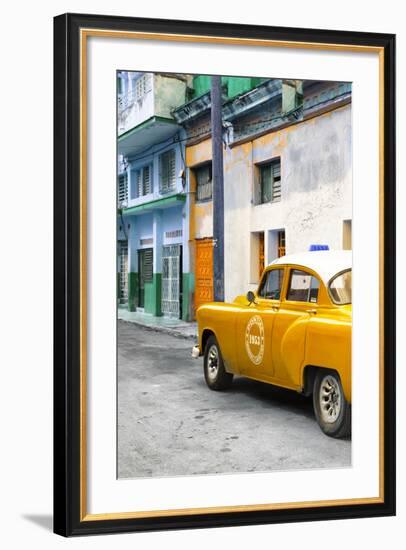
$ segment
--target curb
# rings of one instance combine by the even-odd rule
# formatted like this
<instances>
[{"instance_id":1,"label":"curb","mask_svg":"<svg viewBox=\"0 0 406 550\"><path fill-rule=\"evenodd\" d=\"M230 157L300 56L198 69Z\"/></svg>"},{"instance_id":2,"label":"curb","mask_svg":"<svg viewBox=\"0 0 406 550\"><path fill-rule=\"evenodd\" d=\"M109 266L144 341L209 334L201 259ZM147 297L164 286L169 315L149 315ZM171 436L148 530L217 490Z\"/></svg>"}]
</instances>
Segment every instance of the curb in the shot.
<instances>
[{"instance_id":1,"label":"curb","mask_svg":"<svg viewBox=\"0 0 406 550\"><path fill-rule=\"evenodd\" d=\"M185 334L180 330L168 327L162 326L147 325L142 323L138 321L132 321L124 319L118 318L118 321L132 325L135 325L149 331L154 332L159 332L174 336L174 337L186 339L194 341L197 341L197 334L193 335L189 334Z\"/></svg>"}]
</instances>

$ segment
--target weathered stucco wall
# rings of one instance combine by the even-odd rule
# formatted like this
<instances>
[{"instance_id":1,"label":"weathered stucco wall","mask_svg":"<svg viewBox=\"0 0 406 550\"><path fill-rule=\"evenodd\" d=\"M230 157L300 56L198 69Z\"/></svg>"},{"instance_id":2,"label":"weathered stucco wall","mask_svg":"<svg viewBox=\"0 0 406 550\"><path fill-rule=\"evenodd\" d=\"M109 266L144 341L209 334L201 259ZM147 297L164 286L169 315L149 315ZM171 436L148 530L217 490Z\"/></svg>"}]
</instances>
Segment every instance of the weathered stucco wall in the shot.
<instances>
[{"instance_id":1,"label":"weathered stucco wall","mask_svg":"<svg viewBox=\"0 0 406 550\"><path fill-rule=\"evenodd\" d=\"M209 201L196 202L195 198L196 184L194 176L193 169L202 164L211 161L212 157L212 147L211 138L194 145L186 148L186 166L191 169L189 172L189 186L191 194L190 209L191 207L190 218L190 239L201 239L213 236L213 204L211 200Z\"/></svg>"},{"instance_id":2,"label":"weathered stucco wall","mask_svg":"<svg viewBox=\"0 0 406 550\"><path fill-rule=\"evenodd\" d=\"M265 265L274 259L270 244L273 237L272 230L285 230L287 253L306 251L311 243L328 244L331 249L343 249L343 221L352 219L351 106L347 106L227 150L225 156L225 280L226 300L231 300L237 295L256 288L257 281L253 276L252 262L257 262L253 232L264 231L265 243ZM258 164L278 157L281 159L281 200L275 203L255 204L258 195L259 177Z\"/></svg>"},{"instance_id":3,"label":"weathered stucco wall","mask_svg":"<svg viewBox=\"0 0 406 550\"><path fill-rule=\"evenodd\" d=\"M172 118L172 110L185 103L186 99L186 80L182 80L174 77L169 77L158 74L154 74L154 86L155 116L159 116L167 118Z\"/></svg>"}]
</instances>

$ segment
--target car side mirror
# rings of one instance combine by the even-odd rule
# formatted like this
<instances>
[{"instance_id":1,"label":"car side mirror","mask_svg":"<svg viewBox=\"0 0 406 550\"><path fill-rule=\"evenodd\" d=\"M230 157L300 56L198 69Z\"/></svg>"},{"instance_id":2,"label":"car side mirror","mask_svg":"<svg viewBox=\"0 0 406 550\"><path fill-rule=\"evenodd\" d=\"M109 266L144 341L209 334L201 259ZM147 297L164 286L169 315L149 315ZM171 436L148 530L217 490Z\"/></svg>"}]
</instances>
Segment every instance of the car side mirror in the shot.
<instances>
[{"instance_id":1,"label":"car side mirror","mask_svg":"<svg viewBox=\"0 0 406 550\"><path fill-rule=\"evenodd\" d=\"M255 296L254 292L250 291L248 291L246 295L247 300L249 303L250 306L252 304L250 303L255 303Z\"/></svg>"}]
</instances>

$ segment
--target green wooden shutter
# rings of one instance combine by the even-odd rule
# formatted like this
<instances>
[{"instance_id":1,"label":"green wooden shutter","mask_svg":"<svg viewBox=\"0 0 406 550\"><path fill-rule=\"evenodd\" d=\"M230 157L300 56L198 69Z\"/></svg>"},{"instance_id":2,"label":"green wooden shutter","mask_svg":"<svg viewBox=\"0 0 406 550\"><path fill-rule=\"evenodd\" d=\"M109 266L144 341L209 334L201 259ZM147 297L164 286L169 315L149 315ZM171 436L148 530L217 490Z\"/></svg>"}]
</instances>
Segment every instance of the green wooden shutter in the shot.
<instances>
[{"instance_id":1,"label":"green wooden shutter","mask_svg":"<svg viewBox=\"0 0 406 550\"><path fill-rule=\"evenodd\" d=\"M260 167L261 198L261 203L281 200L281 168L280 159L279 159Z\"/></svg>"},{"instance_id":2,"label":"green wooden shutter","mask_svg":"<svg viewBox=\"0 0 406 550\"><path fill-rule=\"evenodd\" d=\"M273 165L269 164L261 167L261 203L271 202L272 198L272 166Z\"/></svg>"}]
</instances>

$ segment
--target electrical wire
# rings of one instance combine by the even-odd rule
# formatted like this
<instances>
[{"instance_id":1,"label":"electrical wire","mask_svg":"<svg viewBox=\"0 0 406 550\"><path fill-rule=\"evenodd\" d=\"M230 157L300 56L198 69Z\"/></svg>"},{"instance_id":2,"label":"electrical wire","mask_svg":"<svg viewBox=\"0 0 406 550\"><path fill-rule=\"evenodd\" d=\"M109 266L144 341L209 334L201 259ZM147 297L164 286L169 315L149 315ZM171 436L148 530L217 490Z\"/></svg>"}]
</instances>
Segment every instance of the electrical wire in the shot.
<instances>
[{"instance_id":1,"label":"electrical wire","mask_svg":"<svg viewBox=\"0 0 406 550\"><path fill-rule=\"evenodd\" d=\"M255 126L257 130L269 128L269 123L290 117L301 111L307 111L328 103L332 103L345 97L350 97L352 92L346 92L336 96L332 99L328 99L321 101L306 108L300 107L283 114L277 115L270 118L266 118L256 122L247 123L243 125L233 125L233 129L240 128L247 128ZM152 144L148 149L144 150L142 155L137 157L131 157L131 162L136 162L150 157L163 151L175 143L181 143L192 139L196 139L202 136L206 136L210 135L211 131L210 129L204 131L184 138L176 138L181 130L180 129L172 139L172 141L166 142L164 146L148 154L144 153L157 146ZM185 168L186 165L182 155Z\"/></svg>"}]
</instances>

